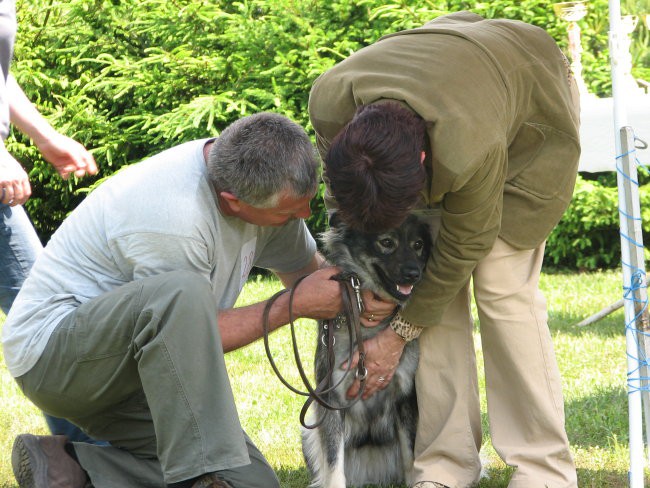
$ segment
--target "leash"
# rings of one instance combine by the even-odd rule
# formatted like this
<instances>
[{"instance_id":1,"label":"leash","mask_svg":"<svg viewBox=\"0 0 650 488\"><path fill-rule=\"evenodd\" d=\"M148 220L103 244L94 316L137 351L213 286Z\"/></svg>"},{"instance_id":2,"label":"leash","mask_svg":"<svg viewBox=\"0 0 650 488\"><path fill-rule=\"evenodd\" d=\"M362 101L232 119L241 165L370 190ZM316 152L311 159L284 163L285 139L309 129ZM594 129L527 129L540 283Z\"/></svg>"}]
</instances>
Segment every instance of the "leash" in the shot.
<instances>
[{"instance_id":1,"label":"leash","mask_svg":"<svg viewBox=\"0 0 650 488\"><path fill-rule=\"evenodd\" d=\"M365 350L361 336L360 316L363 311L363 303L361 299L360 282L357 276L339 274L330 278L339 282L341 289L341 294L343 305L343 312L334 319L322 321L323 334L320 339L327 350L327 373L320 383L313 387L304 369L300 356L295 330L293 311L293 302L295 291L305 277L298 279L292 289L279 291L268 300L263 313L264 343L267 357L275 374L288 389L299 395L308 397L301 410L300 421L302 426L309 429L315 428L322 424L328 411L337 411L349 409L360 400L365 389L365 381L367 377L367 370L365 366ZM269 339L269 316L271 307L280 296L289 292L289 319L295 363L302 381L307 391L299 390L289 383L282 375L276 365L270 350ZM355 343L359 356L355 374L360 383L360 389L356 397L345 405L334 405L325 397L343 383L351 371L351 365L355 350ZM347 368L339 381L332 385L332 380L335 364L334 346L335 342L334 330L340 328L345 324L348 328L348 335L350 347L348 354ZM306 415L309 408L314 401L326 409L325 415L313 424L306 424Z\"/></svg>"}]
</instances>

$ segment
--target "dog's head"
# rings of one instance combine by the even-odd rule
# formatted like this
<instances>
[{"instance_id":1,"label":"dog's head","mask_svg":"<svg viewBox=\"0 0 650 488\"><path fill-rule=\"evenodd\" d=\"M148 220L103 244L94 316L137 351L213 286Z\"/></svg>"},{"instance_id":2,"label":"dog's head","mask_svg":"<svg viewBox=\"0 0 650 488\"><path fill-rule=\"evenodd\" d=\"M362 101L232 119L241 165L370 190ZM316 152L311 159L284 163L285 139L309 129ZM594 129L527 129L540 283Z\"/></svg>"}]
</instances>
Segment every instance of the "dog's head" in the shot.
<instances>
[{"instance_id":1,"label":"dog's head","mask_svg":"<svg viewBox=\"0 0 650 488\"><path fill-rule=\"evenodd\" d=\"M326 257L330 263L340 267L344 273L352 273L357 275L365 289L369 289L381 297L403 303L408 300L415 284L420 280L430 252L432 242L428 225L411 214L400 227L386 232L375 234L361 233L350 228L334 214L330 217L330 229L321 235Z\"/></svg>"}]
</instances>

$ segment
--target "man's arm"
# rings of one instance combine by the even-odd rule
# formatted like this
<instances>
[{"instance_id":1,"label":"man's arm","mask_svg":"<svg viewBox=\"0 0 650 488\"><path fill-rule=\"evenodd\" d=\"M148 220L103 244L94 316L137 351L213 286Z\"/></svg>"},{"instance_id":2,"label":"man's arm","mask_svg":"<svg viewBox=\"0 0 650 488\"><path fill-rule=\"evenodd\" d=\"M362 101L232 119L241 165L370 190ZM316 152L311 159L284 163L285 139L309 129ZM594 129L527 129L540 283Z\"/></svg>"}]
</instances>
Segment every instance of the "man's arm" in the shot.
<instances>
[{"instance_id":1,"label":"man's arm","mask_svg":"<svg viewBox=\"0 0 650 488\"><path fill-rule=\"evenodd\" d=\"M296 271L288 273L275 273L282 282L284 286L288 288L292 287L297 280L302 277L312 273L325 265L325 258L321 254L317 252L309 263L304 267Z\"/></svg>"},{"instance_id":2,"label":"man's arm","mask_svg":"<svg viewBox=\"0 0 650 488\"><path fill-rule=\"evenodd\" d=\"M283 275L281 278L284 284L293 284L298 277L303 276L311 270L312 272L303 280L295 291L293 303L293 318L325 319L334 317L341 310L341 302L339 286L338 282L329 278L339 272L338 268L330 267L319 270L319 259L317 254L309 265L297 272ZM218 311L218 323L224 352L228 352L249 344L263 336L263 314L267 301L244 307L222 310ZM269 318L269 330L273 331L289 322L289 293L284 293L275 302L270 309Z\"/></svg>"}]
</instances>

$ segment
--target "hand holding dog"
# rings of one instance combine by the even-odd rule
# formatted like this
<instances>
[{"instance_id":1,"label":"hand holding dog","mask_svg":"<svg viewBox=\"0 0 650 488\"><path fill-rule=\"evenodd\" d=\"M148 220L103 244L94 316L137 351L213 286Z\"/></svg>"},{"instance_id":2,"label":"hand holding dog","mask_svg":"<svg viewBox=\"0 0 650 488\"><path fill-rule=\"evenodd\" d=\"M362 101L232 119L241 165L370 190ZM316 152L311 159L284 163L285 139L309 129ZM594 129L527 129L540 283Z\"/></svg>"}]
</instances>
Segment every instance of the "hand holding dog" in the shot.
<instances>
[{"instance_id":1,"label":"hand holding dog","mask_svg":"<svg viewBox=\"0 0 650 488\"><path fill-rule=\"evenodd\" d=\"M374 327L380 324L385 319L393 314L397 305L394 301L383 299L370 290L362 290L362 298L364 311L360 318L361 323L366 327Z\"/></svg>"},{"instance_id":2,"label":"hand holding dog","mask_svg":"<svg viewBox=\"0 0 650 488\"><path fill-rule=\"evenodd\" d=\"M303 279L296 289L294 299L293 308L295 317L305 317L317 320L331 319L337 315L342 309L342 304L340 286L338 281L331 279L333 276L341 272L340 268L336 267L325 267L315 271Z\"/></svg>"},{"instance_id":3,"label":"hand holding dog","mask_svg":"<svg viewBox=\"0 0 650 488\"><path fill-rule=\"evenodd\" d=\"M390 382L397 368L406 342L394 332L391 328L387 328L372 338L365 341L364 344L366 356L365 361L365 365L368 373L362 398L365 400L380 390L384 389ZM347 392L347 396L352 399L358 395L360 387L360 381L356 379ZM356 368L359 358L358 350L354 355L352 362L352 369ZM341 367L347 369L347 361Z\"/></svg>"}]
</instances>

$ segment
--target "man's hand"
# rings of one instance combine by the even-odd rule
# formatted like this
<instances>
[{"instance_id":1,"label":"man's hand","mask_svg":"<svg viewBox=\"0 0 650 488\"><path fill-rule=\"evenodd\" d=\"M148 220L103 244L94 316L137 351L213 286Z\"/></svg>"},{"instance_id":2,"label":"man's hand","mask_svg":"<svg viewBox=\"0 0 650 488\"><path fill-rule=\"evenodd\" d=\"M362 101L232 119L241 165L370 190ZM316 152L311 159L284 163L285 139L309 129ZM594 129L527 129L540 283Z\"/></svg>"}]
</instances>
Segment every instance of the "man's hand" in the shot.
<instances>
[{"instance_id":1,"label":"man's hand","mask_svg":"<svg viewBox=\"0 0 650 488\"><path fill-rule=\"evenodd\" d=\"M4 146L0 146L0 203L11 206L20 205L27 201L31 194L31 188L27 174L20 164L13 157Z\"/></svg>"},{"instance_id":2,"label":"man's hand","mask_svg":"<svg viewBox=\"0 0 650 488\"><path fill-rule=\"evenodd\" d=\"M292 317L295 319L303 317L319 320L334 318L340 311L342 306L339 281L329 279L340 272L339 268L329 267L314 271L305 277L295 289L294 300L292 306ZM264 310L268 302L266 301L246 306L229 309L219 310L218 321L224 352L228 352L244 346L262 337L264 331L262 324ZM281 327L289 322L289 293L284 293L278 297L269 311L268 318L269 331L273 331ZM285 281L289 282L290 275L284 275ZM314 267L317 267L317 261L313 261Z\"/></svg>"},{"instance_id":3,"label":"man's hand","mask_svg":"<svg viewBox=\"0 0 650 488\"><path fill-rule=\"evenodd\" d=\"M334 317L341 311L342 305L339 281L330 278L340 272L340 269L336 267L325 267L313 272L300 282L295 291L293 307L294 317L305 317L318 320L330 319Z\"/></svg>"}]
</instances>

